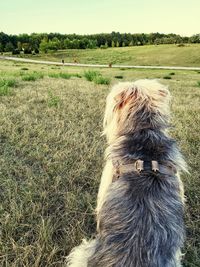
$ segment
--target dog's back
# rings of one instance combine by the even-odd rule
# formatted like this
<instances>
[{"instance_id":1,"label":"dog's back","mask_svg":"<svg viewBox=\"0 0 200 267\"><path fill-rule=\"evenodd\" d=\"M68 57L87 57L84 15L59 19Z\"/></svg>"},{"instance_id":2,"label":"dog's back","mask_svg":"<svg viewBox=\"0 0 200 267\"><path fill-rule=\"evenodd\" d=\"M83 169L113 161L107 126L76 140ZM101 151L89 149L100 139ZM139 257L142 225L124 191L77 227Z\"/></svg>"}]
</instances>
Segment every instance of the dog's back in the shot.
<instances>
[{"instance_id":1,"label":"dog's back","mask_svg":"<svg viewBox=\"0 0 200 267\"><path fill-rule=\"evenodd\" d=\"M148 173L139 174L131 173L122 176L112 184L107 194L107 197L100 213L100 233L95 252L89 261L88 266L92 267L96 266L115 267L178 267L176 257L180 257L176 253L183 243L184 230L183 223L183 205L181 201L178 188L179 186L177 179L172 176L161 176Z\"/></svg>"},{"instance_id":2,"label":"dog's back","mask_svg":"<svg viewBox=\"0 0 200 267\"><path fill-rule=\"evenodd\" d=\"M98 196L97 213L98 234L95 240L73 250L69 257L69 267L181 267L181 262L180 258L181 254L180 250L183 245L184 237L183 209L184 199L183 186L178 174L182 170L186 170L186 165L178 149L174 140L170 138L166 132L169 125L169 105L170 95L166 87L153 80L140 80L133 83L122 83L113 88L108 96L104 120L104 133L108 140L107 157L107 164L103 173ZM140 162L140 167L135 169L136 162ZM80 255L84 254L85 262ZM80 264L73 264L78 262L78 257ZM148 167L151 162L151 168Z\"/></svg>"}]
</instances>

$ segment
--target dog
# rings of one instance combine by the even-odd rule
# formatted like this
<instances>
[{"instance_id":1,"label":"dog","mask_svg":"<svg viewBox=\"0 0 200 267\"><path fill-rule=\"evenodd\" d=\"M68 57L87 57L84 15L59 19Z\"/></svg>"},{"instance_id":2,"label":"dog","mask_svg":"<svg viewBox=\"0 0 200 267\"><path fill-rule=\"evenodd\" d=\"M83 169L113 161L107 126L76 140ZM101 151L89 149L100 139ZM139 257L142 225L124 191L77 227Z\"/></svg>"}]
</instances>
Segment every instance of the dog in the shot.
<instances>
[{"instance_id":1,"label":"dog","mask_svg":"<svg viewBox=\"0 0 200 267\"><path fill-rule=\"evenodd\" d=\"M107 97L104 121L104 133L107 139L108 146L106 150L106 162L101 179L97 200L97 234L95 239L88 242L84 240L81 245L73 249L71 253L67 258L67 267L74 267L181 267L181 251L185 237L184 223L183 218L185 197L183 185L180 176L180 171L187 171L187 166L175 142L168 133L170 114L169 106L171 97L167 87L155 80L146 80L131 82L125 82L115 85Z\"/></svg>"}]
</instances>

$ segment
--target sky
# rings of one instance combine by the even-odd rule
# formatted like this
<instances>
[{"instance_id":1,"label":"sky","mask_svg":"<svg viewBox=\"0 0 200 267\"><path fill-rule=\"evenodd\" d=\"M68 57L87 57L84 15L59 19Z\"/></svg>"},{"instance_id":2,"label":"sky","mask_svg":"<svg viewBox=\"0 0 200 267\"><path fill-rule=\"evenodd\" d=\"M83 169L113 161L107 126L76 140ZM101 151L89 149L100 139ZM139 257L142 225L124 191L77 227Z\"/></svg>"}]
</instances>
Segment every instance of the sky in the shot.
<instances>
[{"instance_id":1,"label":"sky","mask_svg":"<svg viewBox=\"0 0 200 267\"><path fill-rule=\"evenodd\" d=\"M8 34L31 33L35 32L40 33L44 32L48 33L52 32L85 34L100 33L109 33L113 31L124 33L149 33L153 32L168 33L175 33L184 36L190 36L194 34L200 33L200 0L0 0L0 30Z\"/></svg>"}]
</instances>

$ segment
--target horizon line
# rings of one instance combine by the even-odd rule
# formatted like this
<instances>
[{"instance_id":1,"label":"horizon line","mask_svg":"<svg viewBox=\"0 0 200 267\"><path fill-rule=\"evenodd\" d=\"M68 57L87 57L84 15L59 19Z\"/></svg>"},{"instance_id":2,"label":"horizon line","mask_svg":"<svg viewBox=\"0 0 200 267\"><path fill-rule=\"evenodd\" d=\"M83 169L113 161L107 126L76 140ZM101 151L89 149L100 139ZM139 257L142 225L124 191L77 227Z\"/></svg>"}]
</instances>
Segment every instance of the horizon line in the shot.
<instances>
[{"instance_id":1,"label":"horizon line","mask_svg":"<svg viewBox=\"0 0 200 267\"><path fill-rule=\"evenodd\" d=\"M133 33L129 32L123 32L117 31L105 32L87 33L74 33L76 32L70 33L63 33L55 31L56 32L33 32L27 33L27 32L9 33L4 32L6 31L1 30L0 32L1 32L8 35L14 35L29 34L27 35L36 34L53 34L70 35L90 35L107 34L115 33L126 34L132 34L130 35L137 34L154 34L156 33L168 35L173 34L178 35L182 37L191 37L195 35L199 35L200 33L196 33L189 35L185 35L177 33L172 32L168 33L160 32L157 31L153 32L137 32Z\"/></svg>"}]
</instances>

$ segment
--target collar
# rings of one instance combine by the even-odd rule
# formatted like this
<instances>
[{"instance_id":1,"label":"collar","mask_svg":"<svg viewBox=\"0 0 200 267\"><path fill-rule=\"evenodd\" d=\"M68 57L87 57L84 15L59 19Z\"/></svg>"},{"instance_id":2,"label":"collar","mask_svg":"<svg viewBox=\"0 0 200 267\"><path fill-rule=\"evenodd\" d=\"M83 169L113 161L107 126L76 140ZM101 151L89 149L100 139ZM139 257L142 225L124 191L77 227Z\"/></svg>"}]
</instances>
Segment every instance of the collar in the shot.
<instances>
[{"instance_id":1,"label":"collar","mask_svg":"<svg viewBox=\"0 0 200 267\"><path fill-rule=\"evenodd\" d=\"M116 176L118 177L121 175L119 174L124 174L128 173L135 172L139 174L147 172L152 172L155 174L161 174L173 176L176 175L177 171L175 167L170 164L171 165L166 165L158 163L159 162L154 160L150 161L144 161L140 159L138 159L132 163L126 164L121 164L118 162L114 164L114 166L116 170Z\"/></svg>"}]
</instances>

